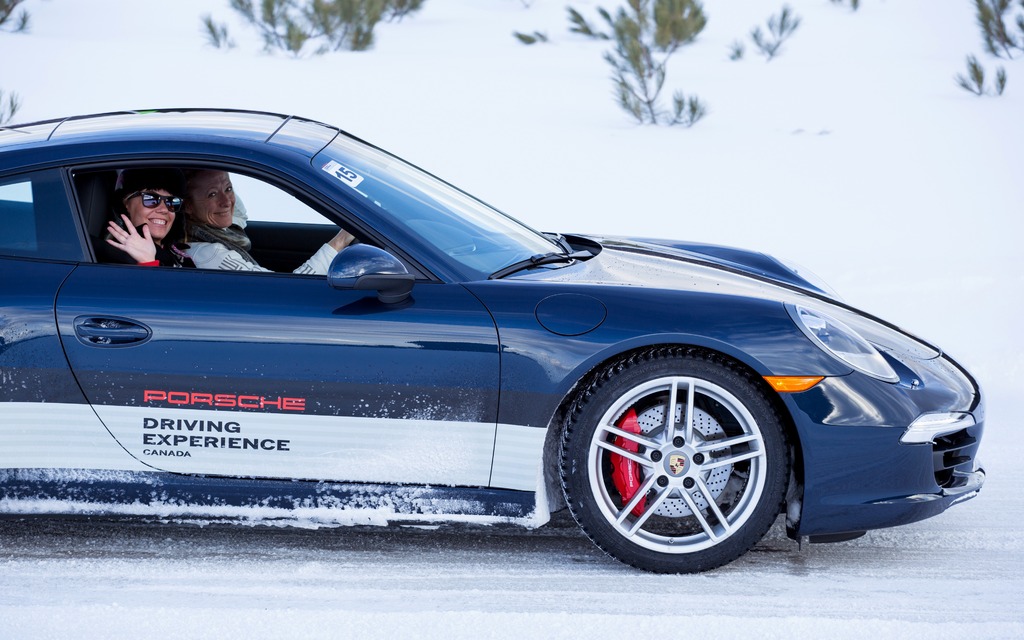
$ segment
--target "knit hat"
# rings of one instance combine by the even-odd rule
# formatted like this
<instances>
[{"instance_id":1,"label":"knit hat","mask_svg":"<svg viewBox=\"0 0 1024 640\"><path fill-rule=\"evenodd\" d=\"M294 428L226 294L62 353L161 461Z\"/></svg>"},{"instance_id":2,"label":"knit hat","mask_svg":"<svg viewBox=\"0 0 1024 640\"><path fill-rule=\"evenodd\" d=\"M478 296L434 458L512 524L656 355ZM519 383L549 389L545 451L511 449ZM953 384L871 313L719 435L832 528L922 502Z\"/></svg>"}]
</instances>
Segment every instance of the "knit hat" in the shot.
<instances>
[{"instance_id":1,"label":"knit hat","mask_svg":"<svg viewBox=\"0 0 1024 640\"><path fill-rule=\"evenodd\" d=\"M138 169L125 169L119 174L115 189L116 195L121 198L141 190L163 190L175 196L184 197L186 193L184 174L179 169L161 168L142 168Z\"/></svg>"}]
</instances>

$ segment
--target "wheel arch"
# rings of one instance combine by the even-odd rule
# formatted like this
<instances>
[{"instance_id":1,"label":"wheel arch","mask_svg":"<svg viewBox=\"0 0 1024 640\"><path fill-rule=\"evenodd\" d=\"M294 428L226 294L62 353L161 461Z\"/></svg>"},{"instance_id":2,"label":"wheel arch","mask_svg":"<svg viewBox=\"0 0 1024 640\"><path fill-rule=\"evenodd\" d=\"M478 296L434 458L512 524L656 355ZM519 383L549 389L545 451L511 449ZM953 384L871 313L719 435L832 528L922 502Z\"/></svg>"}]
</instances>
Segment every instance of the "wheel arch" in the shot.
<instances>
[{"instance_id":1,"label":"wheel arch","mask_svg":"<svg viewBox=\"0 0 1024 640\"><path fill-rule=\"evenodd\" d=\"M590 387L595 380L606 371L635 359L657 357L685 355L702 357L729 364L748 373L753 381L761 388L778 415L786 432L789 449L791 475L786 495L786 503L783 507L787 516L787 531L792 538L797 527L789 522L793 506L797 506L795 521L799 522L799 506L804 485L803 466L803 453L795 423L789 410L777 391L768 384L759 370L744 360L733 356L732 349L722 350L699 344L672 342L661 342L636 346L612 353L604 353L598 361L589 363L586 370L568 389L557 406L546 428L543 452L542 472L548 510L553 513L567 507L560 477L562 435L575 406L584 390Z\"/></svg>"}]
</instances>

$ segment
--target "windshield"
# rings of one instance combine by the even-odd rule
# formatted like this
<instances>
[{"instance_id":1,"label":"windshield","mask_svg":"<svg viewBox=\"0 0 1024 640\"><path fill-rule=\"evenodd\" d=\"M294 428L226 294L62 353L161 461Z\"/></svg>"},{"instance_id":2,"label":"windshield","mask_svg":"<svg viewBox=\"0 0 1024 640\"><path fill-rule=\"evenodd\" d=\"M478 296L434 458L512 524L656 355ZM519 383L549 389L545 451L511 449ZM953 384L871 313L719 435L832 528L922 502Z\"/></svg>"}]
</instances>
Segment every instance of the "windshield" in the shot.
<instances>
[{"instance_id":1,"label":"windshield","mask_svg":"<svg viewBox=\"0 0 1024 640\"><path fill-rule=\"evenodd\" d=\"M400 159L340 134L314 160L314 166L337 178L341 184L364 197L382 210L388 219L482 277L486 276L506 266L540 254L564 251L558 244L530 228Z\"/></svg>"}]
</instances>

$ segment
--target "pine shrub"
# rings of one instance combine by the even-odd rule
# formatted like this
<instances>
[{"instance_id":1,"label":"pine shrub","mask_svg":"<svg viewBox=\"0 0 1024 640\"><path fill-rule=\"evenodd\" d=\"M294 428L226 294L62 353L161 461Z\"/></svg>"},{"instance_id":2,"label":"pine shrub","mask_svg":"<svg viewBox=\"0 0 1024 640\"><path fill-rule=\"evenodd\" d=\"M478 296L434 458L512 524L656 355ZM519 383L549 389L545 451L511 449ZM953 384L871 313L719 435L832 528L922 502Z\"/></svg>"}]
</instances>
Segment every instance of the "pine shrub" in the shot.
<instances>
[{"instance_id":1,"label":"pine shrub","mask_svg":"<svg viewBox=\"0 0 1024 640\"><path fill-rule=\"evenodd\" d=\"M388 0L311 0L304 11L306 22L312 26L312 36L322 38L328 42L318 49L318 53L345 49L355 51L367 50L373 45L374 37L373 31L377 23L382 20L389 4Z\"/></svg>"},{"instance_id":2,"label":"pine shrub","mask_svg":"<svg viewBox=\"0 0 1024 640\"><path fill-rule=\"evenodd\" d=\"M236 47L234 42L229 36L226 24L217 24L213 19L211 15L207 14L203 18L204 33L206 36L209 44L215 48L226 48L230 49Z\"/></svg>"},{"instance_id":3,"label":"pine shrub","mask_svg":"<svg viewBox=\"0 0 1024 640\"><path fill-rule=\"evenodd\" d=\"M580 13L571 7L567 7L570 24L570 32L579 34L594 39L608 40L611 37L606 33L598 31L592 27ZM608 11L603 8L598 7L597 11L609 25L613 25L614 21Z\"/></svg>"},{"instance_id":4,"label":"pine shrub","mask_svg":"<svg viewBox=\"0 0 1024 640\"><path fill-rule=\"evenodd\" d=\"M529 45L535 44L539 42L548 42L548 37L543 32L535 31L531 34L526 34L519 32L513 32L514 37L524 44Z\"/></svg>"},{"instance_id":5,"label":"pine shrub","mask_svg":"<svg viewBox=\"0 0 1024 640\"><path fill-rule=\"evenodd\" d=\"M745 47L742 41L736 39L729 47L729 59L733 61L737 61L742 59L745 53Z\"/></svg>"},{"instance_id":6,"label":"pine shrub","mask_svg":"<svg viewBox=\"0 0 1024 640\"><path fill-rule=\"evenodd\" d=\"M778 16L770 16L767 21L768 32L767 36L758 25L752 30L750 35L752 40L760 53L766 57L767 61L771 61L778 53L783 42L791 37L800 24L801 18L792 13L788 5L784 5Z\"/></svg>"},{"instance_id":7,"label":"pine shrub","mask_svg":"<svg viewBox=\"0 0 1024 640\"><path fill-rule=\"evenodd\" d=\"M697 96L684 97L682 92L678 91L673 94L673 119L668 123L674 125L678 124L688 127L692 126L707 114L707 107Z\"/></svg>"},{"instance_id":8,"label":"pine shrub","mask_svg":"<svg viewBox=\"0 0 1024 640\"><path fill-rule=\"evenodd\" d=\"M21 103L19 96L15 93L6 94L6 101L4 91L0 89L0 127L10 122L20 109Z\"/></svg>"},{"instance_id":9,"label":"pine shrub","mask_svg":"<svg viewBox=\"0 0 1024 640\"><path fill-rule=\"evenodd\" d=\"M395 21L399 22L405 17L420 10L425 0L391 0L386 6L383 17L384 21L389 22Z\"/></svg>"},{"instance_id":10,"label":"pine shrub","mask_svg":"<svg viewBox=\"0 0 1024 640\"><path fill-rule=\"evenodd\" d=\"M985 48L992 56L1009 59L1013 59L1015 51L1020 52L1024 51L1024 0L1019 0L1016 9L1012 6L1012 0L975 0L977 23L981 31ZM1006 21L1010 19L1014 26L1009 26ZM1012 10L1017 10L1016 15L1010 15Z\"/></svg>"},{"instance_id":11,"label":"pine shrub","mask_svg":"<svg viewBox=\"0 0 1024 640\"><path fill-rule=\"evenodd\" d=\"M1003 94L1007 80L1007 74L1003 67L998 67L993 87L991 89L986 86L986 72L975 56L969 55L967 59L967 75L959 74L955 76L956 83L965 90L977 96L989 95L998 96Z\"/></svg>"},{"instance_id":12,"label":"pine shrub","mask_svg":"<svg viewBox=\"0 0 1024 640\"><path fill-rule=\"evenodd\" d=\"M16 14L16 8L25 0L0 0L0 30L11 32L28 32L30 21L30 16L26 10L22 9Z\"/></svg>"},{"instance_id":13,"label":"pine shrub","mask_svg":"<svg viewBox=\"0 0 1024 640\"><path fill-rule=\"evenodd\" d=\"M692 43L707 24L707 18L703 11L702 5L692 0L657 0L654 6L654 42L659 51L671 53L681 46Z\"/></svg>"},{"instance_id":14,"label":"pine shrub","mask_svg":"<svg viewBox=\"0 0 1024 640\"><path fill-rule=\"evenodd\" d=\"M696 0L627 0L628 8L620 7L614 16L604 8L598 8L598 12L610 29L610 33L600 31L591 26L579 12L569 6L570 31L591 38L614 41L614 48L603 55L613 70L614 93L621 108L633 117L638 123L692 126L707 114L707 106L696 96L685 97L681 91L674 94L671 110L667 111L660 106L659 97L664 86L668 58L680 47L693 42L708 23L702 5Z\"/></svg>"},{"instance_id":15,"label":"pine shrub","mask_svg":"<svg viewBox=\"0 0 1024 640\"><path fill-rule=\"evenodd\" d=\"M307 44L318 44L313 51L317 54L340 50L363 51L374 45L374 28L380 21L398 21L422 8L424 0L259 0L259 6L252 0L230 0L231 7L261 33L266 51L281 50L300 57L307 48Z\"/></svg>"},{"instance_id":16,"label":"pine shrub","mask_svg":"<svg viewBox=\"0 0 1024 640\"><path fill-rule=\"evenodd\" d=\"M849 3L852 11L858 10L859 6L859 0L849 0ZM846 4L847 0L830 0L834 4Z\"/></svg>"}]
</instances>

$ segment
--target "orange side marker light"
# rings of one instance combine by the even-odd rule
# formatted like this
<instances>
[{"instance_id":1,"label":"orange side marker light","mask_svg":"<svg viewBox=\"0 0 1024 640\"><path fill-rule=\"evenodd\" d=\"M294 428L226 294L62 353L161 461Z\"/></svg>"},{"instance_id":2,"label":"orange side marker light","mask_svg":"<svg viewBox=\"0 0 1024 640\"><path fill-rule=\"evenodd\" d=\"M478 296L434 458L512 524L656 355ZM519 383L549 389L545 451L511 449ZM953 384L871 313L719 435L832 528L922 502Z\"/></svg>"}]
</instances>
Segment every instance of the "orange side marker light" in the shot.
<instances>
[{"instance_id":1,"label":"orange side marker light","mask_svg":"<svg viewBox=\"0 0 1024 640\"><path fill-rule=\"evenodd\" d=\"M810 389L823 380L824 376L764 376L764 379L777 391L781 393L800 392Z\"/></svg>"}]
</instances>

